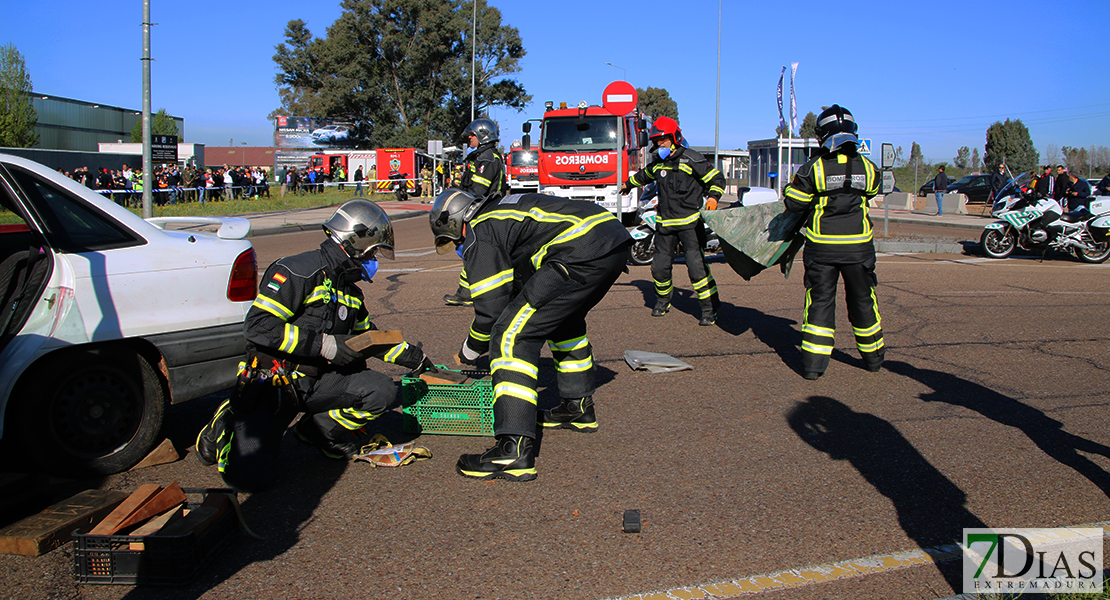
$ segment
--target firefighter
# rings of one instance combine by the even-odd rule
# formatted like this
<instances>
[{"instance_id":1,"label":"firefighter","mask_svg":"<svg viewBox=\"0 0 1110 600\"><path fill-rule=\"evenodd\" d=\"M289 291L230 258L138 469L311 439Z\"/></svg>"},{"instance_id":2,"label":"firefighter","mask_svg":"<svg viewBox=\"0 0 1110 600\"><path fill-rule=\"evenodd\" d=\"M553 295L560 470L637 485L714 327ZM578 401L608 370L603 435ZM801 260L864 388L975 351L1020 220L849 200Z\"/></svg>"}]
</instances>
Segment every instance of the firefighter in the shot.
<instances>
[{"instance_id":1,"label":"firefighter","mask_svg":"<svg viewBox=\"0 0 1110 600\"><path fill-rule=\"evenodd\" d=\"M258 295L247 314L244 325L248 364L257 361L263 366L275 363L293 375L293 383L303 415L293 429L298 439L319 449L328 458L343 459L359 451L355 433L394 403L397 388L390 376L368 369L365 358L344 343L349 337L376 328L371 322L361 289L356 285L360 280L371 281L377 269L377 256L393 259L393 229L387 214L375 203L357 199L342 204L322 226L327 237L317 249L276 260L264 273ZM432 365L419 346L402 342L378 357L410 369ZM205 455L205 436L218 437L221 414L227 407L225 402L198 436L197 449L204 463Z\"/></svg>"},{"instance_id":2,"label":"firefighter","mask_svg":"<svg viewBox=\"0 0 1110 600\"><path fill-rule=\"evenodd\" d=\"M470 276L475 317L457 358L460 364L473 365L488 351L492 375L495 446L482 454L463 454L455 468L464 477L524 481L535 479L533 444L538 426L591 433L597 429L593 400L596 383L591 346L587 337L585 316L603 297L624 270L631 237L613 214L595 204L533 193L481 199L459 189L447 189L436 198L429 217L438 252L445 253L460 247L466 271ZM545 340L553 355L561 404L552 410L537 412L537 382L540 353Z\"/></svg>"},{"instance_id":3,"label":"firefighter","mask_svg":"<svg viewBox=\"0 0 1110 600\"><path fill-rule=\"evenodd\" d=\"M461 135L469 152L465 159L461 180L456 187L479 199L487 197L499 198L506 192L504 158L496 147L499 137L499 129L495 122L486 118L479 118L470 123ZM472 306L472 301L466 271L464 266L455 294L444 295L446 305Z\"/></svg>"},{"instance_id":4,"label":"firefighter","mask_svg":"<svg viewBox=\"0 0 1110 600\"><path fill-rule=\"evenodd\" d=\"M811 380L819 378L828 367L834 343L837 280L843 277L849 319L852 325L857 347L862 356L865 368L874 372L880 370L885 354L881 322L875 294L875 252L867 201L878 193L880 185L879 169L868 159L858 154L857 124L849 110L834 104L818 116L816 131L821 146L816 156L801 166L783 192L787 211L807 214L803 232L806 239L804 255L806 293L802 329L802 352L804 377Z\"/></svg>"},{"instance_id":5,"label":"firefighter","mask_svg":"<svg viewBox=\"0 0 1110 600\"><path fill-rule=\"evenodd\" d=\"M642 170L630 176L622 186L621 194L627 194L634 186L643 186L654 181L658 191L658 230L656 234L652 270L656 294L656 303L651 313L653 317L662 317L669 311L674 289L672 278L672 265L674 253L679 242L683 245L687 268L692 285L699 299L701 315L699 325L710 326L715 323L719 302L717 287L704 258L704 226L700 217L704 196L709 197L703 206L713 211L724 191L724 177L718 169L712 167L704 157L697 152L684 146L681 131L676 122L668 117L659 117L653 122L649 136L654 144L651 162Z\"/></svg>"}]
</instances>

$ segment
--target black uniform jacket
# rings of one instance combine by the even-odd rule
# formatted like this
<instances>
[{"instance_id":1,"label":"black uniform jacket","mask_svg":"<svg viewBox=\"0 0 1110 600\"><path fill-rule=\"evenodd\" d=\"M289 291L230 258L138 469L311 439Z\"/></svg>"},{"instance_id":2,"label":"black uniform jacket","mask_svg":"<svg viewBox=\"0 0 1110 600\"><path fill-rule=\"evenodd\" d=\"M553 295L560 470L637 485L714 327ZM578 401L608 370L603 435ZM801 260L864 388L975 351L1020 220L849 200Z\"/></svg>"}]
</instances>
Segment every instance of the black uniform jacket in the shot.
<instances>
[{"instance_id":1,"label":"black uniform jacket","mask_svg":"<svg viewBox=\"0 0 1110 600\"><path fill-rule=\"evenodd\" d=\"M479 199L491 194L499 196L504 193L505 179L504 157L495 149L495 141L477 146L467 158L461 182L460 188Z\"/></svg>"},{"instance_id":2,"label":"black uniform jacket","mask_svg":"<svg viewBox=\"0 0 1110 600\"><path fill-rule=\"evenodd\" d=\"M244 326L249 351L256 350L306 366L327 367L329 363L319 355L323 334L343 334L360 333L374 328L364 304L363 294L356 284L360 276L358 269L348 258L340 246L331 240L325 240L318 249L279 259L268 268L261 280L259 294L247 314Z\"/></svg>"},{"instance_id":3,"label":"black uniform jacket","mask_svg":"<svg viewBox=\"0 0 1110 600\"><path fill-rule=\"evenodd\" d=\"M720 171L710 166L707 160L699 153L688 148L676 147L666 159L660 159L657 153L652 153L652 161L642 170L630 176L627 183L633 186L643 186L655 180L659 197L658 209L659 217L658 223L664 232L676 231L694 228L698 224L704 195L719 201L724 192L725 180Z\"/></svg>"},{"instance_id":4,"label":"black uniform jacket","mask_svg":"<svg viewBox=\"0 0 1110 600\"><path fill-rule=\"evenodd\" d=\"M873 236L867 201L878 193L880 185L879 170L873 162L853 152L837 151L816 156L800 167L793 180L784 190L784 202L788 211L800 213L808 212L803 233L806 238L806 254L819 260L823 257L832 260L862 261L874 255Z\"/></svg>"},{"instance_id":5,"label":"black uniform jacket","mask_svg":"<svg viewBox=\"0 0 1110 600\"><path fill-rule=\"evenodd\" d=\"M532 308L539 308L564 291L568 282L581 280L579 273L592 261L632 242L629 233L612 213L594 203L534 193L510 195L486 206L470 222L463 248L463 257L475 310L475 316L467 343L472 349L483 352L488 349L492 327L512 298L522 291L524 284L544 266L555 267L544 271L545 280L533 282L529 287L527 299Z\"/></svg>"}]
</instances>

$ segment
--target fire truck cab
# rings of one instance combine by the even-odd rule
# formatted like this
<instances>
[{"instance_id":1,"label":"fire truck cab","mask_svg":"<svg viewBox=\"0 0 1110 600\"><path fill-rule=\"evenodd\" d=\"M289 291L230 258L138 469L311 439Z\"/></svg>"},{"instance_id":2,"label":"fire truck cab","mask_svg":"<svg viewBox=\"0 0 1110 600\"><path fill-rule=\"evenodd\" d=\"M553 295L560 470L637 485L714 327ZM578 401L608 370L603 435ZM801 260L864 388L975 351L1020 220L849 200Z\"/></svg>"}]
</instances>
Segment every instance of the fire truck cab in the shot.
<instances>
[{"instance_id":1,"label":"fire truck cab","mask_svg":"<svg viewBox=\"0 0 1110 600\"><path fill-rule=\"evenodd\" d=\"M568 198L595 202L621 217L628 225L636 218L640 189L635 187L630 194L622 196L619 192L622 182L645 165L649 144L645 116L636 111L627 115L614 115L602 106L589 106L583 101L575 108L567 108L564 102L556 109L549 103L540 124L538 151L538 191ZM524 122L522 144L525 149L529 148L531 123Z\"/></svg>"},{"instance_id":2,"label":"fire truck cab","mask_svg":"<svg viewBox=\"0 0 1110 600\"><path fill-rule=\"evenodd\" d=\"M538 177L538 155L536 149L524 149L517 142L506 155L506 172L508 176L509 188L511 193L536 192L539 186Z\"/></svg>"}]
</instances>

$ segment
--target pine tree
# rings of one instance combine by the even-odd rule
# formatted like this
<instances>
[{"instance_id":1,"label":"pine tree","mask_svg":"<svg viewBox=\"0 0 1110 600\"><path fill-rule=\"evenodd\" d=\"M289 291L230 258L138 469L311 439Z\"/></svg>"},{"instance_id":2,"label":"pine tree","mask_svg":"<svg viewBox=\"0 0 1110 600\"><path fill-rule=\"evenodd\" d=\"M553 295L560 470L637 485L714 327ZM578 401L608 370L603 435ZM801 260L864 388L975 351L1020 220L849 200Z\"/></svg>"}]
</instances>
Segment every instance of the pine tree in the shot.
<instances>
[{"instance_id":1,"label":"pine tree","mask_svg":"<svg viewBox=\"0 0 1110 600\"><path fill-rule=\"evenodd\" d=\"M1020 119L1014 120L1008 119L1004 122L996 122L989 127L986 133L985 155L983 160L986 172L991 173L996 172L1000 164L1005 162L1013 173L1025 173L1032 172L1039 162L1039 154L1034 147L1027 128Z\"/></svg>"}]
</instances>

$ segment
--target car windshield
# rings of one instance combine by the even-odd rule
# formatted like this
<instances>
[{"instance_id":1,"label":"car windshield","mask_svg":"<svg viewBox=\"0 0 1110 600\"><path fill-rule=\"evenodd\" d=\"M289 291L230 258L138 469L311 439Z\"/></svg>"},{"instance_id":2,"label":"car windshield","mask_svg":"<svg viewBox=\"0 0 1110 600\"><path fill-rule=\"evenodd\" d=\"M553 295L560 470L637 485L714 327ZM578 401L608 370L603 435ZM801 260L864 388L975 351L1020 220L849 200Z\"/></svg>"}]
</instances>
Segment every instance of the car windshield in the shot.
<instances>
[{"instance_id":1,"label":"car windshield","mask_svg":"<svg viewBox=\"0 0 1110 600\"><path fill-rule=\"evenodd\" d=\"M601 116L587 117L582 125L576 125L578 117L555 117L545 120L541 145L543 151L583 151L596 152L616 149L616 131L617 119L610 116Z\"/></svg>"},{"instance_id":2,"label":"car windshield","mask_svg":"<svg viewBox=\"0 0 1110 600\"><path fill-rule=\"evenodd\" d=\"M514 150L511 154L511 165L516 167L523 166L535 166L537 163L537 156L534 151L518 150Z\"/></svg>"},{"instance_id":3,"label":"car windshield","mask_svg":"<svg viewBox=\"0 0 1110 600\"><path fill-rule=\"evenodd\" d=\"M948 185L964 185L968 183L973 180L977 176L973 175L968 175L961 178L955 182Z\"/></svg>"}]
</instances>

